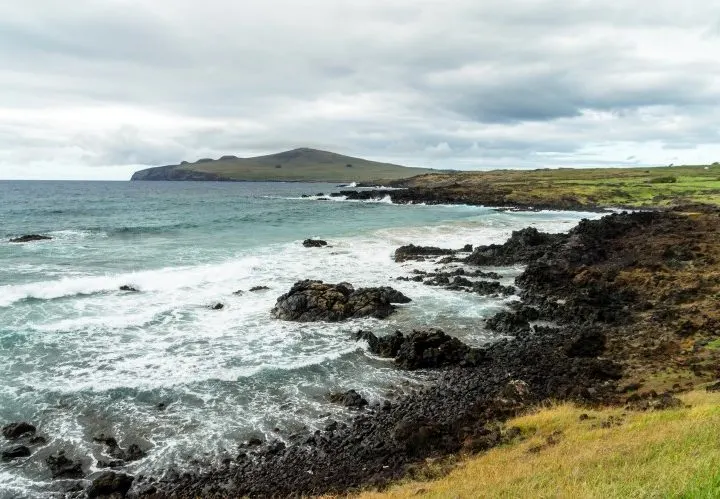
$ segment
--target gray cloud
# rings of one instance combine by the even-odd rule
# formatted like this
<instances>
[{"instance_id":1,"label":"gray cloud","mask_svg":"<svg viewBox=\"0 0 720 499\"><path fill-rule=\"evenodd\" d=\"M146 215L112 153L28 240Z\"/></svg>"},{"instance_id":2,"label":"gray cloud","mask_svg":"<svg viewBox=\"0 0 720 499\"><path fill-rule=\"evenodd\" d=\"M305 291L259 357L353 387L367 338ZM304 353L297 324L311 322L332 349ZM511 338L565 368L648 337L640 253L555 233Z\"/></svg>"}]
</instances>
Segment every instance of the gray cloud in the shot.
<instances>
[{"instance_id":1,"label":"gray cloud","mask_svg":"<svg viewBox=\"0 0 720 499\"><path fill-rule=\"evenodd\" d=\"M259 154L299 146L319 147L350 154L417 165L453 168L564 166L571 164L654 164L713 161L720 157L720 106L719 15L710 2L661 0L650 6L639 0L570 3L559 0L477 0L311 1L272 0L250 4L226 0L80 1L61 5L51 0L27 0L0 8L0 177L58 177L58 170L101 177L124 175L138 165L167 163L226 154Z\"/></svg>"}]
</instances>

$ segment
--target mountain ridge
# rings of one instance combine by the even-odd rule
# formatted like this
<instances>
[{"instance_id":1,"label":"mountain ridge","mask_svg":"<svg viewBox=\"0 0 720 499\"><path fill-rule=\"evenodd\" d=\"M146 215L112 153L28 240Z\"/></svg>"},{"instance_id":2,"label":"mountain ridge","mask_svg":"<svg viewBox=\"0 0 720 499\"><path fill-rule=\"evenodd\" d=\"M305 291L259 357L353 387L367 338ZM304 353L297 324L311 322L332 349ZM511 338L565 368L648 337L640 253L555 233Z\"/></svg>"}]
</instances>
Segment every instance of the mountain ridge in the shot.
<instances>
[{"instance_id":1,"label":"mountain ridge","mask_svg":"<svg viewBox=\"0 0 720 499\"><path fill-rule=\"evenodd\" d=\"M396 180L426 173L439 172L433 169L408 167L390 163L383 163L316 149L302 147L273 154L246 158L230 155L226 155L217 159L203 158L192 163L184 161L179 164L154 167L137 171L131 176L131 181L271 181L326 182L364 182Z\"/></svg>"}]
</instances>

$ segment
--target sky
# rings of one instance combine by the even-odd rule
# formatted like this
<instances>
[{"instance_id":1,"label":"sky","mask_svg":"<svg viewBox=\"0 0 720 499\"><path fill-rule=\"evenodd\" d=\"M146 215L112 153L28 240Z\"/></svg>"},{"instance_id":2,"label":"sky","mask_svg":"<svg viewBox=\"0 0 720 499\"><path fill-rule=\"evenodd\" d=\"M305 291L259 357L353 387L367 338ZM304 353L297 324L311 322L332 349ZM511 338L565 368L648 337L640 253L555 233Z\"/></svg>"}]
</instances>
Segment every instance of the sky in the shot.
<instances>
[{"instance_id":1,"label":"sky","mask_svg":"<svg viewBox=\"0 0 720 499\"><path fill-rule=\"evenodd\" d=\"M226 0L27 0L0 3L0 179L127 179L136 169L224 155L255 156L304 146L412 166L464 169L631 165L704 164L720 160L720 0L712 0L290 0L236 1Z\"/></svg>"}]
</instances>

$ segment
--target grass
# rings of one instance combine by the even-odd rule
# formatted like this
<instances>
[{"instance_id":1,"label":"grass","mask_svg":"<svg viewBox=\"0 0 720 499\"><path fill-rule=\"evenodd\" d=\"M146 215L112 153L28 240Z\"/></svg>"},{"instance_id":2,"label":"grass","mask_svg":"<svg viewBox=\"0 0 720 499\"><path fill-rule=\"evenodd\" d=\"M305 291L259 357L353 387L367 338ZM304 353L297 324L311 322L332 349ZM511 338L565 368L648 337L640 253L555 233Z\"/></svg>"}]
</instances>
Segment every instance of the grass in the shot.
<instances>
[{"instance_id":1,"label":"grass","mask_svg":"<svg viewBox=\"0 0 720 499\"><path fill-rule=\"evenodd\" d=\"M507 423L521 429L526 438L479 455L464 458L457 467L442 479L426 482L405 482L382 492L367 492L360 495L362 499L387 499L416 497L459 498L505 497L510 498L650 498L654 497L701 498L720 497L720 393L693 391L680 396L686 406L679 409L650 412L626 412L618 408L591 411L568 404L559 405L517 418ZM588 414L591 418L581 422L580 414ZM556 443L548 445L550 436Z\"/></svg>"},{"instance_id":2,"label":"grass","mask_svg":"<svg viewBox=\"0 0 720 499\"><path fill-rule=\"evenodd\" d=\"M563 199L571 200L583 205L613 207L652 207L667 206L689 202L720 204L720 166L701 166L688 166L643 168L554 169L525 171L517 170L502 170L486 172L466 172L451 174L437 173L416 177L403 183L408 186L425 187L441 187L463 190L469 190L489 187L503 193L507 203L529 204L558 201Z\"/></svg>"},{"instance_id":3,"label":"grass","mask_svg":"<svg viewBox=\"0 0 720 499\"><path fill-rule=\"evenodd\" d=\"M720 350L720 339L715 339L707 344L706 347L707 348L711 350Z\"/></svg>"}]
</instances>

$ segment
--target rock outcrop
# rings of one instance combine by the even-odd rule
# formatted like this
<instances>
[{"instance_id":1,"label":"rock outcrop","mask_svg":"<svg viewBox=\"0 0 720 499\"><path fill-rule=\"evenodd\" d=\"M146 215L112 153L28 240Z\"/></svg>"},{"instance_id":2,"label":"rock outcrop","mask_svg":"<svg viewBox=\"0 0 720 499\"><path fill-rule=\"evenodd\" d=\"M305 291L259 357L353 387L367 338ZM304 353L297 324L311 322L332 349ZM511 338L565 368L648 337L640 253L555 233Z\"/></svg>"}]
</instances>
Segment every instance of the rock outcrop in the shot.
<instances>
[{"instance_id":1,"label":"rock outcrop","mask_svg":"<svg viewBox=\"0 0 720 499\"><path fill-rule=\"evenodd\" d=\"M71 460L66 456L64 451L59 451L58 453L47 457L46 462L52 474L52 479L65 478L82 478L84 474L82 467L82 462L78 460Z\"/></svg>"},{"instance_id":2,"label":"rock outcrop","mask_svg":"<svg viewBox=\"0 0 720 499\"><path fill-rule=\"evenodd\" d=\"M395 303L409 303L410 299L395 289L388 287L361 288L357 290L349 283L326 284L321 281L306 280L297 282L289 292L279 297L275 306L271 312L278 319L303 322L321 321L336 322L352 318L368 317L385 318L396 310Z\"/></svg>"},{"instance_id":3,"label":"rock outcrop","mask_svg":"<svg viewBox=\"0 0 720 499\"><path fill-rule=\"evenodd\" d=\"M132 485L134 477L126 474L111 472L105 472L93 480L92 485L87 489L87 494L90 499L101 497L125 497Z\"/></svg>"},{"instance_id":4,"label":"rock outcrop","mask_svg":"<svg viewBox=\"0 0 720 499\"><path fill-rule=\"evenodd\" d=\"M0 454L0 460L4 462L8 462L17 459L30 456L31 452L29 448L23 445L18 445L5 450Z\"/></svg>"},{"instance_id":5,"label":"rock outcrop","mask_svg":"<svg viewBox=\"0 0 720 499\"><path fill-rule=\"evenodd\" d=\"M22 437L27 436L34 435L36 432L36 427L30 423L24 422L18 422L5 425L2 429L2 434L6 439L11 440L16 440Z\"/></svg>"},{"instance_id":6,"label":"rock outcrop","mask_svg":"<svg viewBox=\"0 0 720 499\"><path fill-rule=\"evenodd\" d=\"M455 366L467 367L478 365L486 359L484 350L469 347L456 338L450 336L438 329L429 329L427 330L416 330L406 336L399 331L392 335L378 338L372 332L364 331L357 332L356 339L367 341L371 352L381 357L394 358L396 364L401 368L409 370Z\"/></svg>"}]
</instances>

